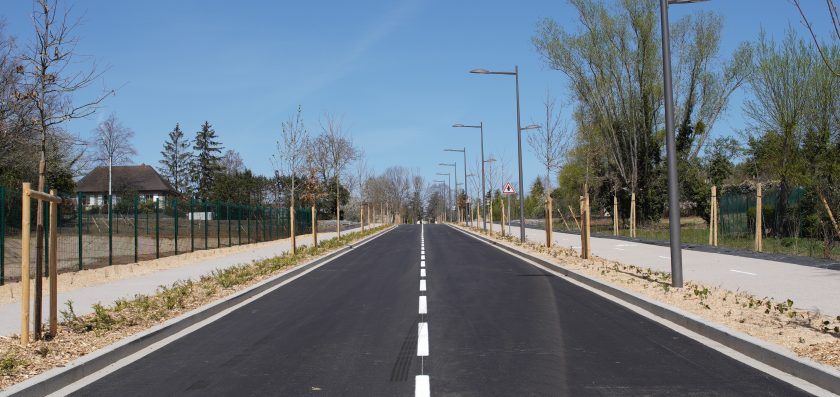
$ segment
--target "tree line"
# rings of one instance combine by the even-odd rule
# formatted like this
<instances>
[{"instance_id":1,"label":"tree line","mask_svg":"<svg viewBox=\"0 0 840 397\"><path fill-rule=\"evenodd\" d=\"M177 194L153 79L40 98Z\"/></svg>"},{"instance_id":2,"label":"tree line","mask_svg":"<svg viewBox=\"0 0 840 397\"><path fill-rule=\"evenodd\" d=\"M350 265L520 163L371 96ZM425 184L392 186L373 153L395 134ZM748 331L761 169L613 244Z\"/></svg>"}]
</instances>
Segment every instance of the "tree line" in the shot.
<instances>
[{"instance_id":1,"label":"tree line","mask_svg":"<svg viewBox=\"0 0 840 397\"><path fill-rule=\"evenodd\" d=\"M778 40L761 31L756 40L739 44L730 54L721 52L722 17L714 12L694 12L671 24L676 135L682 211L708 218L711 185L727 190L748 190L757 183L769 185L779 192L774 214L777 236L794 234L793 218L803 211L807 214L804 227L814 236L832 237L831 210L840 207L840 80L835 70L840 61L839 36L820 40L800 36L791 28ZM573 108L574 127L568 147L558 156L563 158L553 179L551 164L545 164L549 174L540 184L563 205L576 203L583 186L588 186L594 208L611 209L614 195L619 198L621 218L628 219L632 195L636 196L638 220L657 223L666 213L667 185L662 78L661 40L657 0L569 0L581 23L570 28L549 17L539 22L531 43L547 66L562 73L567 83ZM739 90L749 95L741 110L748 125L743 130L711 133ZM789 207L792 192L799 187L807 191L795 212ZM546 152L545 144L534 148L538 157ZM791 6L791 15L796 15L798 4L796 0ZM554 178L558 188L548 188Z\"/></svg>"}]
</instances>

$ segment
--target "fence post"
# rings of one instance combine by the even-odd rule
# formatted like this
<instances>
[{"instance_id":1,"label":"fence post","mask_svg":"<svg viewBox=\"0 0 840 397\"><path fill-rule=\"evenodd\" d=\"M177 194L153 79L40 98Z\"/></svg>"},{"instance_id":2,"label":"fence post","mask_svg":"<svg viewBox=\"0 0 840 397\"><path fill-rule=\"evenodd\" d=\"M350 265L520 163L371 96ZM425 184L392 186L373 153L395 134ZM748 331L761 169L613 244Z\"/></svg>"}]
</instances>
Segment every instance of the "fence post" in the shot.
<instances>
[{"instance_id":1,"label":"fence post","mask_svg":"<svg viewBox=\"0 0 840 397\"><path fill-rule=\"evenodd\" d=\"M716 235L715 231L716 209L716 187L714 184L711 188L711 195L709 225L709 245L714 247L715 243L715 239Z\"/></svg>"},{"instance_id":2,"label":"fence post","mask_svg":"<svg viewBox=\"0 0 840 397\"><path fill-rule=\"evenodd\" d=\"M43 270L43 274L48 276L49 268L48 264L49 262L49 252L50 242L48 237L50 232L50 226L49 222L50 216L50 203L45 201L38 201L38 205L43 205L44 220L43 224L44 230L44 253ZM47 192L49 188L45 186L44 192ZM37 332L40 333L40 330Z\"/></svg>"},{"instance_id":3,"label":"fence post","mask_svg":"<svg viewBox=\"0 0 840 397\"><path fill-rule=\"evenodd\" d=\"M247 209L248 210L247 227L247 242L250 243L251 241L251 218L253 214L252 206L249 205Z\"/></svg>"},{"instance_id":4,"label":"fence post","mask_svg":"<svg viewBox=\"0 0 840 397\"><path fill-rule=\"evenodd\" d=\"M108 236L109 266L113 265L113 261L112 226L112 200L113 196L110 194L106 196L108 196L108 200L107 204L108 208Z\"/></svg>"},{"instance_id":5,"label":"fence post","mask_svg":"<svg viewBox=\"0 0 840 397\"><path fill-rule=\"evenodd\" d=\"M77 223L78 245L78 269L81 270L83 269L83 216L83 203L82 205L83 196L81 192L77 192ZM136 224L136 218L135 220L135 226Z\"/></svg>"},{"instance_id":6,"label":"fence post","mask_svg":"<svg viewBox=\"0 0 840 397\"><path fill-rule=\"evenodd\" d=\"M204 232L204 249L207 250L208 248L208 220L207 207L207 203L203 198L202 200L202 205L204 216L203 222Z\"/></svg>"},{"instance_id":7,"label":"fence post","mask_svg":"<svg viewBox=\"0 0 840 397\"><path fill-rule=\"evenodd\" d=\"M29 253L30 249L30 221L31 213L29 192L31 188L31 183L23 183L22 194L22 216L21 231L22 235L21 246L21 315L21 332L20 337L21 345L26 346L29 340L30 292L30 257Z\"/></svg>"},{"instance_id":8,"label":"fence post","mask_svg":"<svg viewBox=\"0 0 840 397\"><path fill-rule=\"evenodd\" d=\"M133 202L133 211L134 225L133 229L134 251L134 262L137 263L138 261L138 216L139 198L139 194L135 196Z\"/></svg>"},{"instance_id":9,"label":"fence post","mask_svg":"<svg viewBox=\"0 0 840 397\"><path fill-rule=\"evenodd\" d=\"M160 241L159 212L159 206L160 200L154 200L155 206L155 241L156 259L160 257Z\"/></svg>"},{"instance_id":10,"label":"fence post","mask_svg":"<svg viewBox=\"0 0 840 397\"><path fill-rule=\"evenodd\" d=\"M619 223L618 204L617 195L614 191L613 210L613 232L614 236L618 236L619 234Z\"/></svg>"},{"instance_id":11,"label":"fence post","mask_svg":"<svg viewBox=\"0 0 840 397\"><path fill-rule=\"evenodd\" d=\"M216 202L215 208L215 212L214 217L216 222L217 228L217 247L215 248L220 248L221 246L220 231L221 231L220 226L220 215L219 217L220 211L220 204L218 200Z\"/></svg>"},{"instance_id":12,"label":"fence post","mask_svg":"<svg viewBox=\"0 0 840 397\"><path fill-rule=\"evenodd\" d=\"M311 210L312 225L311 229L313 241L313 247L317 247L318 244L317 239L317 227L316 210L314 205L312 205Z\"/></svg>"},{"instance_id":13,"label":"fence post","mask_svg":"<svg viewBox=\"0 0 840 397\"><path fill-rule=\"evenodd\" d=\"M50 297L49 308L50 336L57 336L57 246L58 226L57 222L58 218L58 203L51 201L49 204L50 213L49 222L50 228L49 239L50 243L49 258L49 268L48 272ZM57 191L54 189L50 190L50 195L57 196Z\"/></svg>"},{"instance_id":14,"label":"fence post","mask_svg":"<svg viewBox=\"0 0 840 397\"><path fill-rule=\"evenodd\" d=\"M762 216L762 186L759 182L757 185L756 200L756 211L755 220L756 224L755 235L755 251L759 252L763 252L763 244L762 237L763 233Z\"/></svg>"},{"instance_id":15,"label":"fence post","mask_svg":"<svg viewBox=\"0 0 840 397\"><path fill-rule=\"evenodd\" d=\"M178 243L179 233L178 210L177 206L178 202L178 197L175 195L173 203L173 211L174 233L174 247L175 255L178 255L179 251Z\"/></svg>"},{"instance_id":16,"label":"fence post","mask_svg":"<svg viewBox=\"0 0 840 397\"><path fill-rule=\"evenodd\" d=\"M190 251L194 253L194 215L194 197L190 197L189 213L190 235Z\"/></svg>"},{"instance_id":17,"label":"fence post","mask_svg":"<svg viewBox=\"0 0 840 397\"><path fill-rule=\"evenodd\" d=\"M228 247L232 247L231 220L230 207L230 203L226 203L226 214L228 230Z\"/></svg>"},{"instance_id":18,"label":"fence post","mask_svg":"<svg viewBox=\"0 0 840 397\"><path fill-rule=\"evenodd\" d=\"M290 207L290 212L289 210L290 218L290 233L291 251L292 255L296 255L296 235L295 214L294 207Z\"/></svg>"},{"instance_id":19,"label":"fence post","mask_svg":"<svg viewBox=\"0 0 840 397\"><path fill-rule=\"evenodd\" d=\"M241 212L242 206L240 205L235 205L237 210L237 228L238 240L237 245L241 245L241 236L242 238L241 229Z\"/></svg>"},{"instance_id":20,"label":"fence post","mask_svg":"<svg viewBox=\"0 0 840 397\"><path fill-rule=\"evenodd\" d=\"M4 285L5 277L5 235L6 231L5 206L5 189L0 185L0 286Z\"/></svg>"}]
</instances>

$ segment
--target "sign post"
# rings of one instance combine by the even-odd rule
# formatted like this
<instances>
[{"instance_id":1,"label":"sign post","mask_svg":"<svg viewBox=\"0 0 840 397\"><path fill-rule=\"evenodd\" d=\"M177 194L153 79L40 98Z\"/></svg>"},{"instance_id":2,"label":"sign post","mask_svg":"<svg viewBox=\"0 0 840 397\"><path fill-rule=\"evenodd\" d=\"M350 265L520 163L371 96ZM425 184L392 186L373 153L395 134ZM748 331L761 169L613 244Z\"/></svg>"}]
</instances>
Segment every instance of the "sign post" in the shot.
<instances>
[{"instance_id":1,"label":"sign post","mask_svg":"<svg viewBox=\"0 0 840 397\"><path fill-rule=\"evenodd\" d=\"M507 217L508 223L508 232L510 235L510 221L511 217L510 206L510 196L516 194L516 192L513 187L513 186L510 182L506 182L503 188L502 192L506 197L508 209ZM502 224L502 230L504 227L504 220Z\"/></svg>"}]
</instances>

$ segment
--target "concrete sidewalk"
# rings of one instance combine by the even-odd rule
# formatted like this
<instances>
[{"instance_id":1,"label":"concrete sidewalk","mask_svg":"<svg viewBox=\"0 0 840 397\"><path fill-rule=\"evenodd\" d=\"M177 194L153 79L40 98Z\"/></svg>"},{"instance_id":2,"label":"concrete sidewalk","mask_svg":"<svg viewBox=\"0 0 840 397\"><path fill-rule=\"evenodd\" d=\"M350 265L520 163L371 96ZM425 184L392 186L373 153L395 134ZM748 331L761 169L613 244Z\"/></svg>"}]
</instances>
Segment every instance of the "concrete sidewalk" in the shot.
<instances>
[{"instance_id":1,"label":"concrete sidewalk","mask_svg":"<svg viewBox=\"0 0 840 397\"><path fill-rule=\"evenodd\" d=\"M768 297L776 301L792 300L796 308L818 311L832 316L840 315L840 271L760 259L682 249L684 280L711 286L717 286L728 290L747 292L760 298ZM660 271L670 272L670 249L666 246L625 241L607 238L591 237L592 254L606 259ZM557 232L553 232L554 245L570 248L580 251L581 242L580 235ZM526 240L544 244L546 235L544 230L526 228ZM513 235L519 237L519 227L512 227ZM500 226L497 222L493 228L497 233Z\"/></svg>"},{"instance_id":2,"label":"concrete sidewalk","mask_svg":"<svg viewBox=\"0 0 840 397\"><path fill-rule=\"evenodd\" d=\"M77 315L84 315L93 312L92 305L98 303L108 305L121 298L131 298L138 294L151 294L160 286L168 286L179 280L196 279L215 270L278 256L288 252L291 246L290 238L269 242L256 244L254 249L216 256L211 258L202 258L175 268L166 269L129 278L118 280L58 293L59 310L64 310L64 302L69 300L73 302L74 309ZM20 333L21 303L17 302L0 305L0 334L5 336ZM310 245L312 241L311 235L299 235L296 240L298 245ZM45 290L43 312L44 325L48 323L48 295ZM319 242L336 237L335 231L318 234ZM354 231L358 228L347 230Z\"/></svg>"}]
</instances>

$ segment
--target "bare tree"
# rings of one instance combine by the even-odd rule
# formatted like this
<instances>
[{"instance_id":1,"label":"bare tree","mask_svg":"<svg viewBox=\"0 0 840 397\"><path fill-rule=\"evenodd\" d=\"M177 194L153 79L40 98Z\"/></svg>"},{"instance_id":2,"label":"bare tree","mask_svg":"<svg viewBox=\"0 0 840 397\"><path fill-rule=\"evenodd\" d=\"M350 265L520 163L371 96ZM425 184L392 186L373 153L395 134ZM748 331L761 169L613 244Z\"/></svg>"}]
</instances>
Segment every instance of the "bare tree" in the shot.
<instances>
[{"instance_id":1,"label":"bare tree","mask_svg":"<svg viewBox=\"0 0 840 397\"><path fill-rule=\"evenodd\" d=\"M340 237L340 181L348 165L358 157L358 150L354 147L351 139L347 136L341 119L326 113L321 121L321 127L322 131L316 140L315 147L322 152L318 157L324 162L324 174L335 181L336 197L336 229Z\"/></svg>"},{"instance_id":2,"label":"bare tree","mask_svg":"<svg viewBox=\"0 0 840 397\"><path fill-rule=\"evenodd\" d=\"M562 157L567 148L569 137L568 128L562 124L561 115L562 107L557 109L556 101L547 89L545 98L543 102L545 113L545 121L542 127L538 130L527 135L527 141L532 150L546 170L545 186L545 190L549 195L551 191L551 186L552 174L558 171L561 163Z\"/></svg>"},{"instance_id":3,"label":"bare tree","mask_svg":"<svg viewBox=\"0 0 840 397\"><path fill-rule=\"evenodd\" d=\"M232 149L228 149L221 157L219 160L219 165L222 172L228 175L232 175L244 172L246 169L244 162L240 154L236 151Z\"/></svg>"},{"instance_id":4,"label":"bare tree","mask_svg":"<svg viewBox=\"0 0 840 397\"><path fill-rule=\"evenodd\" d=\"M813 26L803 10L799 0L791 0L799 12L803 19L803 23L809 31L814 43L818 50L823 61L832 74L836 77L840 77L840 65L837 58L829 56L828 52L824 45L820 43ZM827 11L831 19L835 40L840 40L840 11L838 11L838 6L835 0L825 0Z\"/></svg>"},{"instance_id":5,"label":"bare tree","mask_svg":"<svg viewBox=\"0 0 840 397\"><path fill-rule=\"evenodd\" d=\"M74 103L71 97L74 93L91 85L101 74L94 65L86 69L78 66L75 57L76 38L71 35L76 24L68 22L69 11L59 12L58 0L36 0L33 21L36 39L28 47L21 59L20 72L24 74L22 89L16 96L30 101L34 111L36 130L41 135L41 151L38 172L38 191L44 191L46 180L48 134L59 129L61 124L70 120L90 116L96 111L100 103L113 92L106 92L80 103ZM41 293L43 273L44 230L43 223L43 206L38 206L36 220L36 261L35 338L40 340L41 310Z\"/></svg>"},{"instance_id":6,"label":"bare tree","mask_svg":"<svg viewBox=\"0 0 840 397\"><path fill-rule=\"evenodd\" d=\"M309 146L309 137L302 118L302 108L299 106L296 113L281 125L281 140L277 142L277 150L275 167L282 173L291 177L291 184L290 199L291 207L295 209L296 178L298 173L302 171L302 167L307 155L307 151Z\"/></svg>"},{"instance_id":7,"label":"bare tree","mask_svg":"<svg viewBox=\"0 0 840 397\"><path fill-rule=\"evenodd\" d=\"M132 155L136 155L136 151L131 143L134 136L134 132L121 124L113 113L95 128L94 135L91 145L95 148L94 157L97 162L108 167L108 191L109 197L112 193L112 169L113 165L120 165L130 163Z\"/></svg>"}]
</instances>

